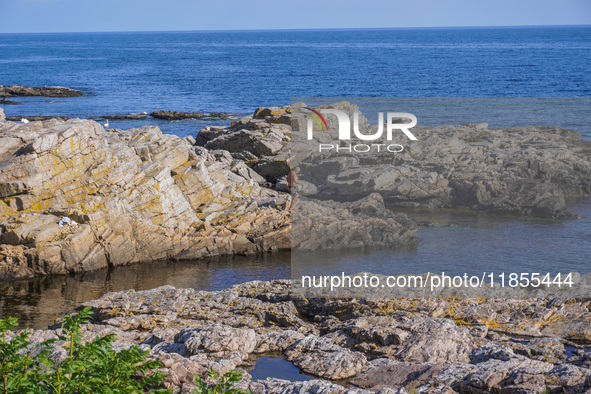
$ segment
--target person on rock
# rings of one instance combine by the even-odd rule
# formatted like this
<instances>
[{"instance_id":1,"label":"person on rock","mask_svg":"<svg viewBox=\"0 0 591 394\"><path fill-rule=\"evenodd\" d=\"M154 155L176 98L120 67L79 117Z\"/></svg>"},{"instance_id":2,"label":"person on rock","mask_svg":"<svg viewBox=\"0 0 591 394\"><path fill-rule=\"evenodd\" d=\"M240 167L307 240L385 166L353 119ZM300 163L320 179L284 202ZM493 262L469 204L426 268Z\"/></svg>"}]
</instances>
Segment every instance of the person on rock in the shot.
<instances>
[{"instance_id":1,"label":"person on rock","mask_svg":"<svg viewBox=\"0 0 591 394\"><path fill-rule=\"evenodd\" d=\"M297 175L300 171L300 167L295 167L288 173L287 178L288 190L291 196L292 196L292 200L289 209L290 213L291 212L299 196L298 191L298 185L303 185L299 181Z\"/></svg>"}]
</instances>

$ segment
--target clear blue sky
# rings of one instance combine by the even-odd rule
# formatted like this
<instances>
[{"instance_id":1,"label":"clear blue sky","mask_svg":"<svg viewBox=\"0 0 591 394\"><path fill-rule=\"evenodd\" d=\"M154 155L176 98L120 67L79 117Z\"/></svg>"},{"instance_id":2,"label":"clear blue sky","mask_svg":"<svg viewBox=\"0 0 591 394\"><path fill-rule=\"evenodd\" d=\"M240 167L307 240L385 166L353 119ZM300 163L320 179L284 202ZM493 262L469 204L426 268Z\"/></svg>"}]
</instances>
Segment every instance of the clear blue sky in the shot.
<instances>
[{"instance_id":1,"label":"clear blue sky","mask_svg":"<svg viewBox=\"0 0 591 394\"><path fill-rule=\"evenodd\" d=\"M295 1L267 0L36 0L0 0L0 33L41 32L148 31L173 30L212 30L346 28L408 27L544 25L580 25L591 24L591 0L366 0L362 1L338 0L301 0Z\"/></svg>"}]
</instances>

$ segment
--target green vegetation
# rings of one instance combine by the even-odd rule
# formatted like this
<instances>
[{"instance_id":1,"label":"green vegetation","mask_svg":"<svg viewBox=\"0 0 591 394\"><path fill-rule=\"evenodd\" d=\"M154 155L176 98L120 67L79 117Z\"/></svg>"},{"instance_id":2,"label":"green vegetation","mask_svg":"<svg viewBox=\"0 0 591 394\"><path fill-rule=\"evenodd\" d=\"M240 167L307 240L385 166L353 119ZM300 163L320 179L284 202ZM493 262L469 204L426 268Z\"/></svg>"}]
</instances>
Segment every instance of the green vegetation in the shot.
<instances>
[{"instance_id":1,"label":"green vegetation","mask_svg":"<svg viewBox=\"0 0 591 394\"><path fill-rule=\"evenodd\" d=\"M220 377L217 371L210 369L207 373L207 378L204 382L199 376L195 376L198 389L193 391L193 393L198 394L252 394L250 391L234 388L233 385L241 380L243 374L242 372L233 370L226 373Z\"/></svg>"},{"instance_id":2,"label":"green vegetation","mask_svg":"<svg viewBox=\"0 0 591 394\"><path fill-rule=\"evenodd\" d=\"M0 394L17 393L28 393L32 394L43 393L142 393L147 391L155 393L171 393L171 390L149 390L162 381L162 373L153 371L162 365L158 360L146 360L147 351L143 352L137 345L117 352L111 347L116 335L109 334L81 344L80 325L89 321L92 315L91 308L87 307L77 315L66 316L62 324L62 331L58 339L46 340L34 347L30 339L31 332L27 330L14 335L9 341L6 334L17 326L17 319L9 317L0 320ZM59 363L49 357L57 352L64 353L65 358ZM63 341L64 345L58 345L58 340Z\"/></svg>"}]
</instances>

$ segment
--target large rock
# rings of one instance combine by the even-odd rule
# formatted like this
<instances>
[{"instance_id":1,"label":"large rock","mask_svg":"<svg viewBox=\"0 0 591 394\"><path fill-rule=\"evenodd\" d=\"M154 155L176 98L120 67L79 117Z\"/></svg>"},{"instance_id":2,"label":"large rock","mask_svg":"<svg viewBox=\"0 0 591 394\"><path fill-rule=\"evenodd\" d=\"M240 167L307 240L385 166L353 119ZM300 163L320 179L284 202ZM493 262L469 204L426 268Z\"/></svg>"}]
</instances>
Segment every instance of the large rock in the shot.
<instances>
[{"instance_id":1,"label":"large rock","mask_svg":"<svg viewBox=\"0 0 591 394\"><path fill-rule=\"evenodd\" d=\"M412 389L429 382L437 375L445 369L444 364L435 363L413 364L398 362L390 362L386 361L379 364L352 380L352 384L365 389L376 391L387 388L401 388Z\"/></svg>"},{"instance_id":2,"label":"large rock","mask_svg":"<svg viewBox=\"0 0 591 394\"><path fill-rule=\"evenodd\" d=\"M367 363L367 359L363 354L341 347L328 338L320 338L311 334L297 342L289 348L285 353L288 359L304 371L311 374L333 380L345 379L356 375L366 367Z\"/></svg>"},{"instance_id":3,"label":"large rock","mask_svg":"<svg viewBox=\"0 0 591 394\"><path fill-rule=\"evenodd\" d=\"M92 121L51 119L27 124L0 123L0 244L13 246L0 255L0 279L57 273L74 273L140 262L168 259L192 259L216 255L235 254L244 255L291 248L292 218L286 208L290 198L287 194L265 188L267 181L243 161L225 150L209 149L193 145L193 139L164 134L156 126L146 126L138 129L105 131L101 125ZM403 214L394 215L386 209L380 196L376 194L358 202L345 204L300 202L301 215L324 220L325 236L334 234L339 244L351 247L382 246L400 246L416 243L416 226ZM364 235L359 221L376 230ZM325 242L305 247L316 249L327 246Z\"/></svg>"},{"instance_id":4,"label":"large rock","mask_svg":"<svg viewBox=\"0 0 591 394\"><path fill-rule=\"evenodd\" d=\"M209 151L192 145L189 139L163 134L157 127L149 126L131 130L106 132L97 122L82 120L61 121L53 119L29 124L0 123L0 243L5 245L0 262L0 279L52 273L78 272L138 262L165 259L185 259L224 254L249 254L289 247L289 215L285 212L286 195L258 186L265 180L225 151ZM64 218L73 222L62 227L58 223Z\"/></svg>"},{"instance_id":5,"label":"large rock","mask_svg":"<svg viewBox=\"0 0 591 394\"><path fill-rule=\"evenodd\" d=\"M566 198L591 195L591 143L583 140L578 132L557 127L541 126L510 129L488 129L487 124L470 124L459 126L415 127L413 131L419 140L406 143L401 153L368 154L364 156L346 151L324 153L321 162L314 156L306 158L300 165L303 174L312 174L321 195L337 200L357 199L373 192L379 192L389 205L404 207L465 207L477 210L497 213L552 218L576 217L566 206Z\"/></svg>"},{"instance_id":6,"label":"large rock","mask_svg":"<svg viewBox=\"0 0 591 394\"><path fill-rule=\"evenodd\" d=\"M421 127L416 125L412 130L419 140L406 143L401 153L364 154L352 153L345 150L317 153L317 146L308 143L302 133L305 118L297 115L302 103L286 107L258 108L254 115L237 120L229 127L209 127L201 130L196 139L197 145L230 151L267 180L274 183L286 175L291 166L299 165L301 169L300 178L315 185L317 194L325 199L350 201L362 198L373 192L381 193L388 205L404 207L462 207L496 213L551 218L568 218L577 216L566 207L566 200L570 197L590 196L591 192L591 142L583 141L579 132L550 126L533 126L517 128L489 129L487 124L470 124L454 126ZM350 115L358 110L357 106L344 102L317 107L321 109L338 109ZM370 131L377 126L369 126L362 114L359 121L361 132ZM315 133L315 140L335 143L327 133ZM336 117L326 116L329 128L336 128ZM375 144L387 142L376 140Z\"/></svg>"}]
</instances>

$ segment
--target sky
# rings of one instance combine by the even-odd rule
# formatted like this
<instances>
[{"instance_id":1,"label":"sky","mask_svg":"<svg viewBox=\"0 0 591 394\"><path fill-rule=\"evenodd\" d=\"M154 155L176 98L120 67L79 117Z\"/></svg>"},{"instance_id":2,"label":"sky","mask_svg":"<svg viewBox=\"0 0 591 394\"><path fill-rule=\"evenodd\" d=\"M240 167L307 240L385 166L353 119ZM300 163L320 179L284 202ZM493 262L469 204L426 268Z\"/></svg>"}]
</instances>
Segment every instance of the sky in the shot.
<instances>
[{"instance_id":1,"label":"sky","mask_svg":"<svg viewBox=\"0 0 591 394\"><path fill-rule=\"evenodd\" d=\"M591 0L356 0L303 0L293 1L271 0L52 0L0 0L0 33L61 32L148 31L205 30L362 28L433 27L479 26L570 25L591 25Z\"/></svg>"}]
</instances>

